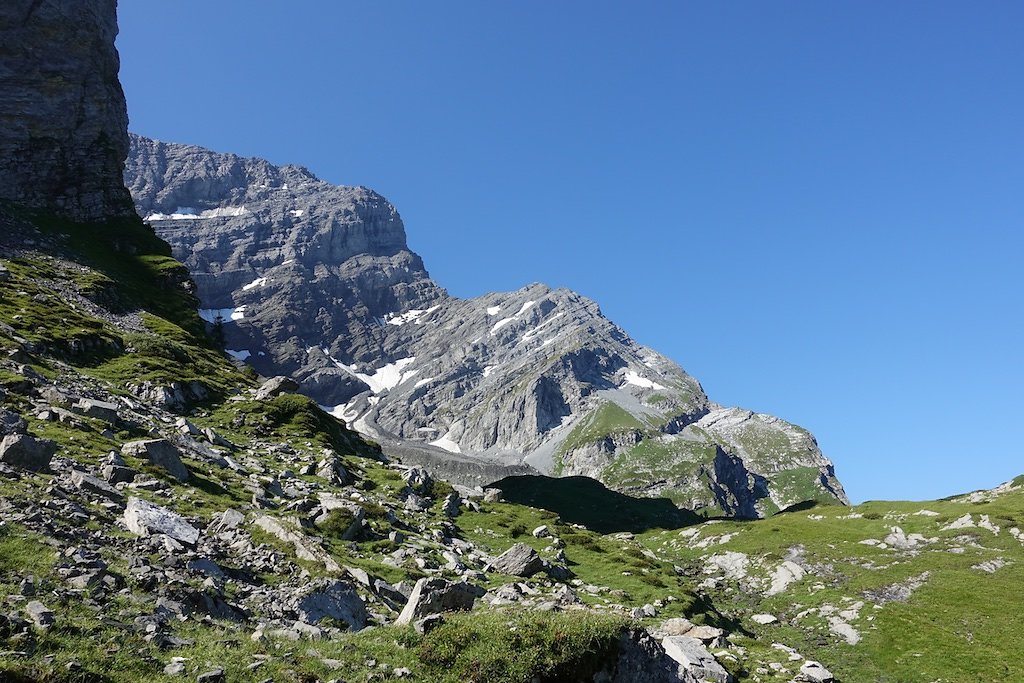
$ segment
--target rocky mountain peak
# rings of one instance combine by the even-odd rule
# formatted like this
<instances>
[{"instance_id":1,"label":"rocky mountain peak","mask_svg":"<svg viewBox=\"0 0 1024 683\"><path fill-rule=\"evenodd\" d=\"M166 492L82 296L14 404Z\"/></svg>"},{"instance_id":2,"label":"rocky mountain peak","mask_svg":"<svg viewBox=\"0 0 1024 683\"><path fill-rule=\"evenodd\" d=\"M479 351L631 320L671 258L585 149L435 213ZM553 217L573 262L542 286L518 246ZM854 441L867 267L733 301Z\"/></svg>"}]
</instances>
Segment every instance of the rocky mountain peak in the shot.
<instances>
[{"instance_id":1,"label":"rocky mountain peak","mask_svg":"<svg viewBox=\"0 0 1024 683\"><path fill-rule=\"evenodd\" d=\"M132 214L132 202L122 183L123 163L128 151L126 102L118 79L119 59L114 44L117 33L116 0L5 0L0 6L0 142L0 199L35 208L45 208L82 221Z\"/></svg>"},{"instance_id":2,"label":"rocky mountain peak","mask_svg":"<svg viewBox=\"0 0 1024 683\"><path fill-rule=\"evenodd\" d=\"M230 353L265 374L294 376L306 394L393 454L474 483L522 471L593 476L621 490L648 495L667 495L686 507L739 516L760 516L808 499L845 500L845 493L811 435L783 420L718 406L708 398L698 381L669 359L641 345L603 315L597 303L576 292L533 283L518 290L466 299L452 297L430 279L419 256L408 249L401 217L388 201L368 188L332 186L303 169L134 136L125 177L140 212L192 270L207 319L222 331Z\"/></svg>"}]
</instances>

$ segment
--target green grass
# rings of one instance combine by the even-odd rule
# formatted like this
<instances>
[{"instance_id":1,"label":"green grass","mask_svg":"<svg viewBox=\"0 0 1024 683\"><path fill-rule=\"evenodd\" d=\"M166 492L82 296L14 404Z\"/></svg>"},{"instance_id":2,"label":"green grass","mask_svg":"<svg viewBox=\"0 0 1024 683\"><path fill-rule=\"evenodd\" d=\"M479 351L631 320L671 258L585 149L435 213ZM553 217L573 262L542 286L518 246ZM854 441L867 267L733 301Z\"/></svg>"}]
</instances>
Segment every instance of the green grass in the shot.
<instances>
[{"instance_id":1,"label":"green grass","mask_svg":"<svg viewBox=\"0 0 1024 683\"><path fill-rule=\"evenodd\" d=\"M740 622L749 614L765 612L777 615L782 623L765 626L742 622L761 641L743 637L738 644L755 650L765 642L784 642L811 658L819 659L842 681L904 681L912 683L1024 680L1024 637L1019 635L1014 597L1024 578L1024 547L1006 529L1024 524L1024 492L1010 492L988 502L971 503L955 500L923 502L869 502L855 507L819 506L750 522L721 522L701 526L700 539L734 534L725 545L714 542L704 548L691 547L675 532L651 531L640 537L642 544L663 559L688 568L696 576L702 576L703 557L720 552L742 552L751 559L753 576L766 577L792 549L801 548L805 564L818 569L778 595L765 597L742 582L726 582L705 595L720 610ZM829 604L844 609L859 600L865 604L852 624L864 638L854 646L829 632L827 618L806 612ZM940 540L911 552L867 546L860 541L885 538L894 526ZM927 571L930 575L906 602L888 602L876 609L870 596L884 587L902 583ZM1002 529L998 535L976 528L943 531L941 527L969 512L977 522L983 514ZM991 574L972 567L999 557L1012 563ZM963 553L951 553L946 547L959 537ZM917 515L923 509L938 512L939 516ZM776 656L766 649L757 656Z\"/></svg>"},{"instance_id":2,"label":"green grass","mask_svg":"<svg viewBox=\"0 0 1024 683\"><path fill-rule=\"evenodd\" d=\"M618 455L601 474L602 480L618 488L641 488L655 481L682 483L693 479L702 467L712 466L717 453L717 447L712 443L674 439L670 440L649 438L642 441L628 451Z\"/></svg>"},{"instance_id":3,"label":"green grass","mask_svg":"<svg viewBox=\"0 0 1024 683\"><path fill-rule=\"evenodd\" d=\"M331 448L340 454L373 457L379 456L379 448L347 429L342 422L323 411L313 400L299 394L283 394L264 401L228 401L216 408L207 417L197 417L196 422L214 427L228 436L236 438L240 441L251 438L266 438L271 436L287 440L296 440L323 448Z\"/></svg>"},{"instance_id":4,"label":"green grass","mask_svg":"<svg viewBox=\"0 0 1024 683\"><path fill-rule=\"evenodd\" d=\"M604 402L576 425L559 447L559 454L564 454L583 446L615 434L635 430L641 430L647 428L641 421L616 404L609 402Z\"/></svg>"}]
</instances>

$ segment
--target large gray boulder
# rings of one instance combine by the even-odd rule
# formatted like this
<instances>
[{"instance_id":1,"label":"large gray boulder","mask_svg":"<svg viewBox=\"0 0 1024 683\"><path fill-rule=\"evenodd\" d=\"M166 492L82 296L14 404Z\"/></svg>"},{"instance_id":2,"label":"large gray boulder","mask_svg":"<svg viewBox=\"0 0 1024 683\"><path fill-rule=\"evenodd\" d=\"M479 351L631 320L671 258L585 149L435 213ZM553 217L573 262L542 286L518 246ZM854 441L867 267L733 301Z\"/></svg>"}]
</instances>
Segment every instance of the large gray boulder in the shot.
<instances>
[{"instance_id":1,"label":"large gray boulder","mask_svg":"<svg viewBox=\"0 0 1024 683\"><path fill-rule=\"evenodd\" d=\"M800 679L809 683L831 683L835 680L831 672L818 662L813 660L809 660L800 666Z\"/></svg>"},{"instance_id":2,"label":"large gray boulder","mask_svg":"<svg viewBox=\"0 0 1024 683\"><path fill-rule=\"evenodd\" d=\"M162 534L187 545L195 546L201 533L183 517L172 511L139 498L129 496L122 519L127 528L134 533L141 536L148 536L156 534Z\"/></svg>"},{"instance_id":3,"label":"large gray boulder","mask_svg":"<svg viewBox=\"0 0 1024 683\"><path fill-rule=\"evenodd\" d=\"M49 469L50 462L57 449L57 443L46 439L40 439L24 434L11 434L4 437L0 443L0 461L19 468L37 472L45 471Z\"/></svg>"},{"instance_id":4,"label":"large gray boulder","mask_svg":"<svg viewBox=\"0 0 1024 683\"><path fill-rule=\"evenodd\" d=\"M188 481L190 472L181 460L179 449L171 443L165 439L153 439L129 442L122 446L122 454L145 459L151 463L165 470L176 479L183 482Z\"/></svg>"},{"instance_id":5,"label":"large gray boulder","mask_svg":"<svg viewBox=\"0 0 1024 683\"><path fill-rule=\"evenodd\" d=\"M671 636L663 639L662 644L665 651L670 657L684 666L699 680L717 683L732 683L733 677L724 669L704 646L701 640L687 636Z\"/></svg>"},{"instance_id":6,"label":"large gray boulder","mask_svg":"<svg viewBox=\"0 0 1024 683\"><path fill-rule=\"evenodd\" d=\"M483 591L464 582L452 583L440 578L426 578L418 580L404 608L396 621L396 625L406 625L429 615L452 611L471 610L476 599L482 595Z\"/></svg>"},{"instance_id":7,"label":"large gray boulder","mask_svg":"<svg viewBox=\"0 0 1024 683\"><path fill-rule=\"evenodd\" d=\"M487 569L514 576L528 577L545 570L545 563L536 550L523 543L517 543L493 560Z\"/></svg>"},{"instance_id":8,"label":"large gray boulder","mask_svg":"<svg viewBox=\"0 0 1024 683\"><path fill-rule=\"evenodd\" d=\"M302 622L316 625L326 618L346 624L350 630L358 631L366 627L367 615L365 603L359 596L351 583L340 580L318 580L312 584L296 602L295 608Z\"/></svg>"},{"instance_id":9,"label":"large gray boulder","mask_svg":"<svg viewBox=\"0 0 1024 683\"><path fill-rule=\"evenodd\" d=\"M623 631L618 640L614 659L593 677L594 683L703 683L702 680L669 656L657 640L643 629Z\"/></svg>"}]
</instances>

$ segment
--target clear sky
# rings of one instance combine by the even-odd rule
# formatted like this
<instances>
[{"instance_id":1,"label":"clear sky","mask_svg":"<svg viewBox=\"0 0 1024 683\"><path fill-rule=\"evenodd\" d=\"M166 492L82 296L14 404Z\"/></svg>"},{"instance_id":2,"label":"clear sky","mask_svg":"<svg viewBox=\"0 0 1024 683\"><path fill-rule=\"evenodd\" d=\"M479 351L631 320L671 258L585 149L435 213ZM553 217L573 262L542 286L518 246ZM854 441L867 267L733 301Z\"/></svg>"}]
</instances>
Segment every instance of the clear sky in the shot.
<instances>
[{"instance_id":1,"label":"clear sky","mask_svg":"<svg viewBox=\"0 0 1024 683\"><path fill-rule=\"evenodd\" d=\"M432 276L453 294L466 297L540 281L581 291L638 340L679 361L718 402L778 415L812 430L853 499L932 498L994 485L1023 473L1024 381L1024 3L1005 1L611 2L584 0L494 2L177 0L169 2L120 1L122 75L133 132L307 167L329 182L371 186L395 203Z\"/></svg>"}]
</instances>

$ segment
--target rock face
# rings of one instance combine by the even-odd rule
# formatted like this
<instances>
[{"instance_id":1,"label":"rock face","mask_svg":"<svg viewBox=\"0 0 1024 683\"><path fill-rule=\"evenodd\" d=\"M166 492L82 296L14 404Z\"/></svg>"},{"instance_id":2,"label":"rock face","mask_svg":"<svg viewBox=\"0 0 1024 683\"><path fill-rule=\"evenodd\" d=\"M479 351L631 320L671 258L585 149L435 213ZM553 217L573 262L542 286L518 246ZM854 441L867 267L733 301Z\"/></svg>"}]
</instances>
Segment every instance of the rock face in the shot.
<instances>
[{"instance_id":1,"label":"rock face","mask_svg":"<svg viewBox=\"0 0 1024 683\"><path fill-rule=\"evenodd\" d=\"M590 476L629 494L668 496L682 506L743 517L761 516L810 499L847 501L831 467L808 432L777 418L713 404L696 379L666 357L633 341L622 329L603 316L597 304L573 291L534 284L514 292L489 294L469 301L450 297L430 279L419 257L407 249L403 224L393 206L370 189L330 186L303 169L132 136L125 177L139 211L192 270L207 317L223 334L229 352L266 376L285 375L297 379L301 391L383 445L387 453L462 484L486 484L510 475L532 472Z\"/></svg>"},{"instance_id":2,"label":"rock face","mask_svg":"<svg viewBox=\"0 0 1024 683\"><path fill-rule=\"evenodd\" d=\"M133 214L132 203L120 177L128 149L126 104L118 79L119 59L113 42L117 34L116 0L7 0L0 4L0 138L0 198L33 207L53 209L77 220L93 220Z\"/></svg>"}]
</instances>

